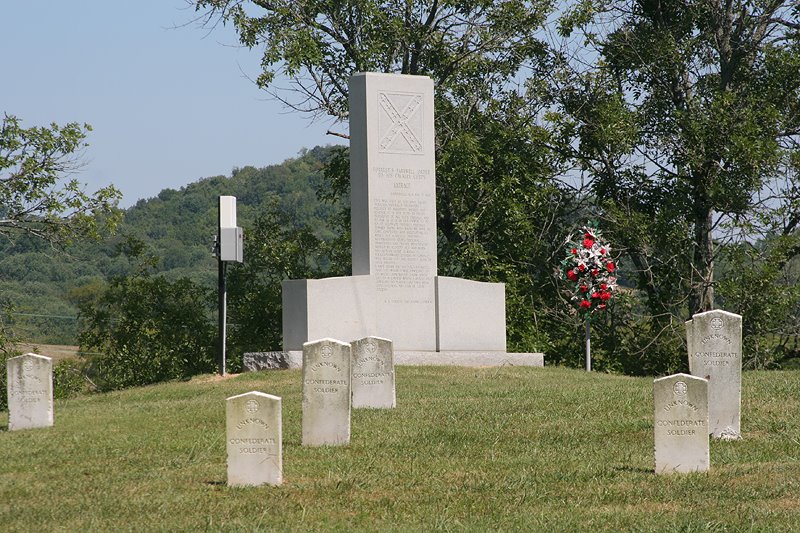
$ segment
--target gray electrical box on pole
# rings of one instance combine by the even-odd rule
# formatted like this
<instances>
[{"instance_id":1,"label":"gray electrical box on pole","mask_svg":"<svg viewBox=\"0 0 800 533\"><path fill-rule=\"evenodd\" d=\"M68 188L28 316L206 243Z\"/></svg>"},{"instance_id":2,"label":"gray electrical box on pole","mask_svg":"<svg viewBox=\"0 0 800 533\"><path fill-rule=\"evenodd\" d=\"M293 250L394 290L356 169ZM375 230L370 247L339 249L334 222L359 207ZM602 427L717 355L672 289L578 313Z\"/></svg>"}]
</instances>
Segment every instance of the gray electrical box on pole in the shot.
<instances>
[{"instance_id":1,"label":"gray electrical box on pole","mask_svg":"<svg viewBox=\"0 0 800 533\"><path fill-rule=\"evenodd\" d=\"M230 228L220 227L220 261L227 261L243 263L243 235L242 228L236 227Z\"/></svg>"}]
</instances>

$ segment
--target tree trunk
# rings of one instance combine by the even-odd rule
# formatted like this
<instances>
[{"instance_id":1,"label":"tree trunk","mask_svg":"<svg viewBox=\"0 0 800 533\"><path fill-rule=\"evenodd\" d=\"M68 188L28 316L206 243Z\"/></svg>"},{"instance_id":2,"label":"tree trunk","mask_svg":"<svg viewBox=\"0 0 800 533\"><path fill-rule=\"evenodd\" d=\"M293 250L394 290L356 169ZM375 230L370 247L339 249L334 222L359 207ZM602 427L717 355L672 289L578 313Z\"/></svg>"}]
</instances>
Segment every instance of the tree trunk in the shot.
<instances>
[{"instance_id":1,"label":"tree trunk","mask_svg":"<svg viewBox=\"0 0 800 533\"><path fill-rule=\"evenodd\" d=\"M713 211L703 202L696 210L695 227L693 267L693 276L692 291L689 304L691 314L708 311L714 309L714 253L712 232L713 222Z\"/></svg>"}]
</instances>

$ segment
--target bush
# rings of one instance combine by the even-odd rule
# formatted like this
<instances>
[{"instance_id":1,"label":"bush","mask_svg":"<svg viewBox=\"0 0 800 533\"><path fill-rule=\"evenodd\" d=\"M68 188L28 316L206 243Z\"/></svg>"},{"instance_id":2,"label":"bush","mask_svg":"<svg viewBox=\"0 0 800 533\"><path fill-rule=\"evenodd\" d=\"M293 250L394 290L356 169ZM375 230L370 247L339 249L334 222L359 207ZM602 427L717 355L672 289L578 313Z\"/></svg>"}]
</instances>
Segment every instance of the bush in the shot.
<instances>
[{"instance_id":1,"label":"bush","mask_svg":"<svg viewBox=\"0 0 800 533\"><path fill-rule=\"evenodd\" d=\"M53 371L53 387L54 397L58 399L71 398L86 390L86 383L84 375L84 365L73 359L64 359L55 364Z\"/></svg>"},{"instance_id":2,"label":"bush","mask_svg":"<svg viewBox=\"0 0 800 533\"><path fill-rule=\"evenodd\" d=\"M87 373L100 390L112 390L178 379L187 379L196 374L213 372L215 368L214 351L217 330L211 318L211 293L186 278L170 281L162 277L139 274L134 276L115 279L104 293L95 301L82 305L83 325L78 337L83 350L101 353L90 358Z\"/></svg>"}]
</instances>

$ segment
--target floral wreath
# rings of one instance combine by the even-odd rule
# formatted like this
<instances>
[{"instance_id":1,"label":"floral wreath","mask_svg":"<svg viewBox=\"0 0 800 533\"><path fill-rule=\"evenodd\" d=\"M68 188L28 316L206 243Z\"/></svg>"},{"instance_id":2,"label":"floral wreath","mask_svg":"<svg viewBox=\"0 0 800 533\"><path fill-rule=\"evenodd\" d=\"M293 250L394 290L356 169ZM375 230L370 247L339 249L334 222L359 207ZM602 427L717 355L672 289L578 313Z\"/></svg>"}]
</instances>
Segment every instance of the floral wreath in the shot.
<instances>
[{"instance_id":1,"label":"floral wreath","mask_svg":"<svg viewBox=\"0 0 800 533\"><path fill-rule=\"evenodd\" d=\"M593 313L606 311L611 299L618 290L617 281L613 274L617 268L617 263L610 255L611 247L602 237L600 231L591 225L587 224L576 234L570 235L566 243L566 257L561 262L561 277L568 282L568 290L573 303L584 318L588 320Z\"/></svg>"}]
</instances>

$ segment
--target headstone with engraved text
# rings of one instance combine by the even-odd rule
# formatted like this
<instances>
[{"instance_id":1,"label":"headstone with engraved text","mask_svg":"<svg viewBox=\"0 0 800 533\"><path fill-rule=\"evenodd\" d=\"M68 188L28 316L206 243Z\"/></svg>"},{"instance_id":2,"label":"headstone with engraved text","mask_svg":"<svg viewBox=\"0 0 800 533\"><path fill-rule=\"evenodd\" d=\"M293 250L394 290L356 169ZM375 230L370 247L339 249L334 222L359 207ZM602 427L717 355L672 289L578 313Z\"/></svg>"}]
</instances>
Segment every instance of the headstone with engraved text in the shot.
<instances>
[{"instance_id":1,"label":"headstone with engraved text","mask_svg":"<svg viewBox=\"0 0 800 533\"><path fill-rule=\"evenodd\" d=\"M709 379L709 430L713 437L724 439L737 439L741 437L740 422L741 399L742 345L742 316L717 309L693 315L692 320L686 322L687 342L689 357L689 368L692 375Z\"/></svg>"},{"instance_id":2,"label":"headstone with engraved text","mask_svg":"<svg viewBox=\"0 0 800 533\"><path fill-rule=\"evenodd\" d=\"M303 344L303 389L302 412L302 444L311 446L330 445L349 445L351 424L351 349L350 344L327 338Z\"/></svg>"},{"instance_id":3,"label":"headstone with engraved text","mask_svg":"<svg viewBox=\"0 0 800 533\"><path fill-rule=\"evenodd\" d=\"M678 374L654 380L654 407L655 472L659 474L707 471L710 466L709 435L708 428L708 381L688 374Z\"/></svg>"},{"instance_id":4,"label":"headstone with engraved text","mask_svg":"<svg viewBox=\"0 0 800 533\"><path fill-rule=\"evenodd\" d=\"M255 391L227 398L226 403L226 437L228 486L256 486L264 484L281 485L283 476L282 461L282 401L280 397Z\"/></svg>"},{"instance_id":5,"label":"headstone with engraved text","mask_svg":"<svg viewBox=\"0 0 800 533\"><path fill-rule=\"evenodd\" d=\"M8 405L9 412L8 425L9 430L18 430L53 426L54 422L53 389L53 366L51 358L29 353L24 355L8 359L6 363L7 369L7 383Z\"/></svg>"},{"instance_id":6,"label":"headstone with engraved text","mask_svg":"<svg viewBox=\"0 0 800 533\"><path fill-rule=\"evenodd\" d=\"M369 337L351 342L352 352L352 408L394 408L396 404L394 361L392 341L377 337Z\"/></svg>"}]
</instances>

